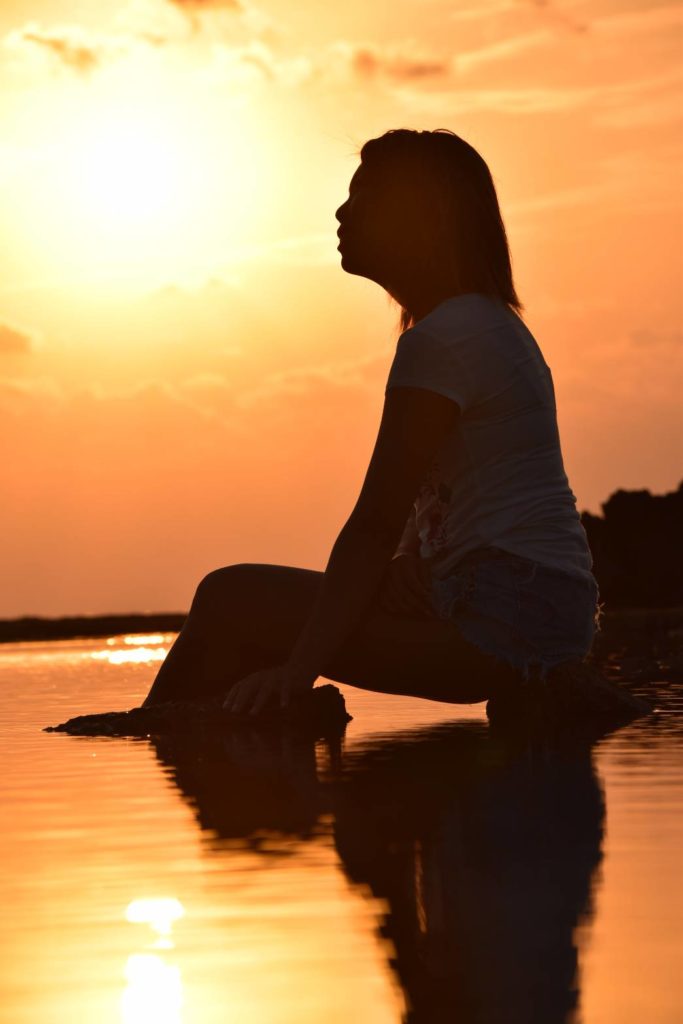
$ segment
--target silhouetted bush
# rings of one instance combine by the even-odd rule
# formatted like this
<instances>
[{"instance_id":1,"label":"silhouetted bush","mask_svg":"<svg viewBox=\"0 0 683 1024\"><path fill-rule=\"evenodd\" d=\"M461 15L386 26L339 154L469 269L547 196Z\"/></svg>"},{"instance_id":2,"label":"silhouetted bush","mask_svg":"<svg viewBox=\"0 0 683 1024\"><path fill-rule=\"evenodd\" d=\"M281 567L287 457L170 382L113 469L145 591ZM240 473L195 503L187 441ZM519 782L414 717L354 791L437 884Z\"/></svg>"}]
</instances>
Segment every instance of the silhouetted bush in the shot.
<instances>
[{"instance_id":1,"label":"silhouetted bush","mask_svg":"<svg viewBox=\"0 0 683 1024\"><path fill-rule=\"evenodd\" d=\"M647 490L632 491L618 490L602 505L603 517L584 512L581 517L594 558L594 571L600 587L601 597L608 607L670 607L683 605L683 481L675 491L661 495L653 495Z\"/></svg>"}]
</instances>

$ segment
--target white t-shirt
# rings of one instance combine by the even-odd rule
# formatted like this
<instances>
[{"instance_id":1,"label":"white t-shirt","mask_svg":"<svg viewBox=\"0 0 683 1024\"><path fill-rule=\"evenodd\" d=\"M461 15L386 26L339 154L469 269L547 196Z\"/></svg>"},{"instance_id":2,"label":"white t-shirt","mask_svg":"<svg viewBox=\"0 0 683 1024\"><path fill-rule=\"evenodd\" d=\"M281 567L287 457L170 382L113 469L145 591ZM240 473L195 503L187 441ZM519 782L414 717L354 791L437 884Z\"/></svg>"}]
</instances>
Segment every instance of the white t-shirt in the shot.
<instances>
[{"instance_id":1,"label":"white t-shirt","mask_svg":"<svg viewBox=\"0 0 683 1024\"><path fill-rule=\"evenodd\" d=\"M433 576L443 579L466 554L475 548L493 546L582 577L590 575L592 558L563 465L557 422L554 388L551 373L534 338L524 323L504 302L477 292L449 297L400 336L385 388L405 386L426 388L455 400L462 411L429 468L414 504L422 558L429 560Z\"/></svg>"}]
</instances>

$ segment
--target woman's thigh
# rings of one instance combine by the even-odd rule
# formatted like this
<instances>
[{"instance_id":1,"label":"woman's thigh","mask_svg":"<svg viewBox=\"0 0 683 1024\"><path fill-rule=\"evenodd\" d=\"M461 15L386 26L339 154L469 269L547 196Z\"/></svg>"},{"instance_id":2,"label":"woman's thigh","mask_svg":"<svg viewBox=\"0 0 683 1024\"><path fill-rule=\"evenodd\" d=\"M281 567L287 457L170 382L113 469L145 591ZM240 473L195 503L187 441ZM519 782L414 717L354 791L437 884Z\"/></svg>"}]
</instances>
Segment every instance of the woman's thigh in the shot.
<instances>
[{"instance_id":1,"label":"woman's thigh","mask_svg":"<svg viewBox=\"0 0 683 1024\"><path fill-rule=\"evenodd\" d=\"M498 688L512 684L514 675L509 667L466 641L452 621L434 617L402 616L387 612L373 602L335 654L321 670L321 675L331 680L374 691L403 694L450 702L475 702L487 699ZM205 593L219 635L236 637L242 650L254 650L255 664L265 658L273 663L286 660L314 606L324 573L295 567L257 563L242 563L218 570L208 578Z\"/></svg>"}]
</instances>

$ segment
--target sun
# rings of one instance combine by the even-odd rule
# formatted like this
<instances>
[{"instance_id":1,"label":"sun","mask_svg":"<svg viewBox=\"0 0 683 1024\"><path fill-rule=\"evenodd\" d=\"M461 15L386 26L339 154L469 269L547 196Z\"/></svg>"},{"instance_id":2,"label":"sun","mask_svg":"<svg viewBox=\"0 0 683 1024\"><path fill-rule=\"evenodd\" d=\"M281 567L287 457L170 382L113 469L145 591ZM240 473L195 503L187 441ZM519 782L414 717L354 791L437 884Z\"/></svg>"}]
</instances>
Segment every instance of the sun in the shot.
<instances>
[{"instance_id":1,"label":"sun","mask_svg":"<svg viewBox=\"0 0 683 1024\"><path fill-rule=\"evenodd\" d=\"M194 201L194 193L201 183L201 168L193 166L192 154L185 151L182 141L172 127L145 113L128 111L113 113L90 133L86 141L74 147L72 165L73 201L81 207L81 214L104 227L129 233L147 229L156 222L186 217Z\"/></svg>"},{"instance_id":2,"label":"sun","mask_svg":"<svg viewBox=\"0 0 683 1024\"><path fill-rule=\"evenodd\" d=\"M144 288L188 279L230 262L230 254L250 245L259 228L263 198L271 187L272 168L265 155L262 134L247 109L193 89L178 74L108 77L84 90L46 93L31 108L30 128L37 139L30 171L17 188L16 216L28 263L41 274L72 279L124 278Z\"/></svg>"}]
</instances>

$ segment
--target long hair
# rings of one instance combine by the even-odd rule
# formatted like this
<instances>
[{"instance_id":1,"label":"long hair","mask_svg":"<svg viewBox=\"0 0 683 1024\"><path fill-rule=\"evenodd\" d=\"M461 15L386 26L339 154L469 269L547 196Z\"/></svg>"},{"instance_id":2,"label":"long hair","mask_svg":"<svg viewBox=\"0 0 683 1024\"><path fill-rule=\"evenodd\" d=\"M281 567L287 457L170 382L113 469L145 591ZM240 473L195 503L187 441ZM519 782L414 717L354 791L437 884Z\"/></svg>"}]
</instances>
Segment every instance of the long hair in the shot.
<instances>
[{"instance_id":1,"label":"long hair","mask_svg":"<svg viewBox=\"0 0 683 1024\"><path fill-rule=\"evenodd\" d=\"M381 136L364 142L359 153L362 164L381 180L400 184L406 198L401 213L405 245L392 254L392 261L401 263L413 282L423 281L426 289L436 283L450 295L478 292L499 299L520 316L524 308L514 287L509 246L491 173L485 161L473 147L449 129L422 131L401 128L389 130ZM412 326L416 319L412 310L401 307L400 332Z\"/></svg>"}]
</instances>

